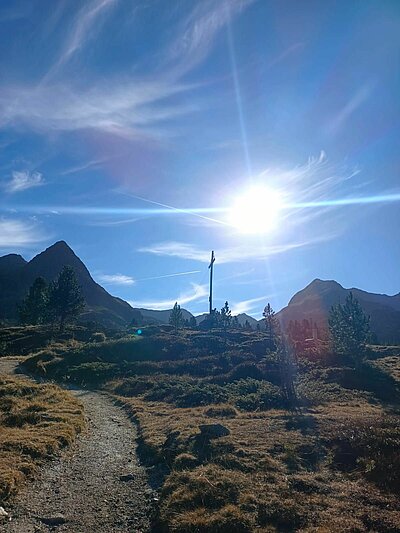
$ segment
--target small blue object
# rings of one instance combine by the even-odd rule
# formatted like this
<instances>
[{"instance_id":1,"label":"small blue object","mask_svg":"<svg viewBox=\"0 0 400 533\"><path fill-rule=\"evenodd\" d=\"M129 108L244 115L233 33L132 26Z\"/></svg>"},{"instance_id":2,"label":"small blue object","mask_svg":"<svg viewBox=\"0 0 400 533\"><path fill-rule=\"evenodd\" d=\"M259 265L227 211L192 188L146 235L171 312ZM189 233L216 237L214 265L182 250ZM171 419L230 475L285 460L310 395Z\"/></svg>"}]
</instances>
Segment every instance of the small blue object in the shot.
<instances>
[{"instance_id":1,"label":"small blue object","mask_svg":"<svg viewBox=\"0 0 400 533\"><path fill-rule=\"evenodd\" d=\"M138 335L141 335L142 334L142 330L140 329L138 329L137 332Z\"/></svg>"}]
</instances>

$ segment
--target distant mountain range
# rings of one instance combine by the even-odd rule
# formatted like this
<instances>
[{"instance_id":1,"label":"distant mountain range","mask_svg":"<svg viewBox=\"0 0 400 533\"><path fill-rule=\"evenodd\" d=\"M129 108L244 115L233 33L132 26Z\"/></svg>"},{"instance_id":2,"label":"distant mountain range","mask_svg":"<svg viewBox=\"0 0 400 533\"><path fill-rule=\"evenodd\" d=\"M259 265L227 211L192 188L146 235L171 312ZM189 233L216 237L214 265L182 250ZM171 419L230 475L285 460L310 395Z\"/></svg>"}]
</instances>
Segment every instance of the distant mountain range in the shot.
<instances>
[{"instance_id":1,"label":"distant mountain range","mask_svg":"<svg viewBox=\"0 0 400 533\"><path fill-rule=\"evenodd\" d=\"M95 321L109 327L124 327L134 320L138 325L147 324L159 325L168 323L171 310L136 309L120 298L112 296L102 287L94 281L85 265L64 241L60 241L51 246L28 262L21 255L11 254L0 257L0 320L16 320L19 303L24 297L35 279L40 276L50 281L56 278L64 265L69 265L74 268L86 302L86 308L79 320L86 321ZM360 302L364 310L371 318L371 328L380 342L393 343L400 343L400 293L393 296L371 293L358 289L345 289L335 281L325 281L317 279L294 295L287 306L277 313L277 317L285 330L291 321L301 321L305 319L316 324L321 329L326 329L330 309L332 305L344 302L350 290ZM243 312L238 315L239 323L243 326L247 320L254 329L259 321ZM194 315L182 308L184 318L189 319ZM195 318L198 324L208 315L206 313Z\"/></svg>"}]
</instances>

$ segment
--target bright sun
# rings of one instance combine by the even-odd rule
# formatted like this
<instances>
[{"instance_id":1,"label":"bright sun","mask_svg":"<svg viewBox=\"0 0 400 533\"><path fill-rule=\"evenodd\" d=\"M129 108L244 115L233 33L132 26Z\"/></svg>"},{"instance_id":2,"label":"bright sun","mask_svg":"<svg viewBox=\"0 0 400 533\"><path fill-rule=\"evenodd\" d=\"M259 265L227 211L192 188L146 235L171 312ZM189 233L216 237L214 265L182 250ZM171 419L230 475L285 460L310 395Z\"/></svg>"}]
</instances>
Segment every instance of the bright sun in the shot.
<instances>
[{"instance_id":1,"label":"bright sun","mask_svg":"<svg viewBox=\"0 0 400 533\"><path fill-rule=\"evenodd\" d=\"M258 186L250 189L237 198L229 212L229 222L238 229L242 233L252 234L259 233L257 234L268 233L274 229L278 223L280 211L282 207L282 196L276 191L263 186Z\"/></svg>"}]
</instances>

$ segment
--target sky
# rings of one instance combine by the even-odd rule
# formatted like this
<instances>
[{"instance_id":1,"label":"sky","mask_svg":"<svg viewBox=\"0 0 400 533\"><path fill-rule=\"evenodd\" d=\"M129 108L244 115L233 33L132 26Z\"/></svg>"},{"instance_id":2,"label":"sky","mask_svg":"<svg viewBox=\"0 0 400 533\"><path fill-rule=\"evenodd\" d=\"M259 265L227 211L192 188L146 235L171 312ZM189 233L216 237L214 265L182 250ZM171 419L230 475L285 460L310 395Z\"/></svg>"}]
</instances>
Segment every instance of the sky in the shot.
<instances>
[{"instance_id":1,"label":"sky","mask_svg":"<svg viewBox=\"0 0 400 533\"><path fill-rule=\"evenodd\" d=\"M207 311L210 250L215 250L214 306L221 308L227 299L233 310L259 317L267 301L278 311L295 293L316 278L336 280L343 285L391 295L400 292L400 3L396 0L324 0L170 0L0 0L0 254L20 253L28 260L57 240L65 240L85 263L96 281L136 307L171 308L175 301L196 314Z\"/></svg>"}]
</instances>

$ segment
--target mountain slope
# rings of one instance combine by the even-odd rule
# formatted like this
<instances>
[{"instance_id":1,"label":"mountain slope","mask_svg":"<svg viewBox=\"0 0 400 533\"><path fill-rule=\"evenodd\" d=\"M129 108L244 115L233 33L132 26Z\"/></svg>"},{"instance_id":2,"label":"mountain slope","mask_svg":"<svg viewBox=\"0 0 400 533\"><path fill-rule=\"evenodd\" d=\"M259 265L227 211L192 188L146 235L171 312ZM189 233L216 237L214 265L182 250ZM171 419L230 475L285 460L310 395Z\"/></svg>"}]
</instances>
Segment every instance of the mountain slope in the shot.
<instances>
[{"instance_id":1,"label":"mountain slope","mask_svg":"<svg viewBox=\"0 0 400 533\"><path fill-rule=\"evenodd\" d=\"M151 309L139 308L138 310L144 318L147 323L156 325L169 324L169 320L172 309L164 310L155 310ZM183 319L188 320L194 316L190 312L185 309L181 308Z\"/></svg>"},{"instance_id":2,"label":"mountain slope","mask_svg":"<svg viewBox=\"0 0 400 533\"><path fill-rule=\"evenodd\" d=\"M0 318L15 318L17 314L17 306L27 292L35 279L40 276L50 282L57 277L63 266L68 265L74 268L86 302L86 308L79 320L96 321L108 326L123 326L135 319L139 323L141 319L140 312L134 309L126 302L109 294L106 290L94 281L85 265L64 241L59 241L27 262L20 256L13 255L0 258ZM5 274L2 278L3 270Z\"/></svg>"},{"instance_id":3,"label":"mountain slope","mask_svg":"<svg viewBox=\"0 0 400 533\"><path fill-rule=\"evenodd\" d=\"M277 317L285 329L291 321L306 319L315 322L319 328L326 329L328 325L328 316L332 305L345 302L346 298L350 292L358 299L365 313L371 317L371 329L380 342L396 343L400 342L400 294L392 296L381 294L370 293L356 288L346 289L335 281L316 279L306 287L294 295L287 306L277 313Z\"/></svg>"}]
</instances>

